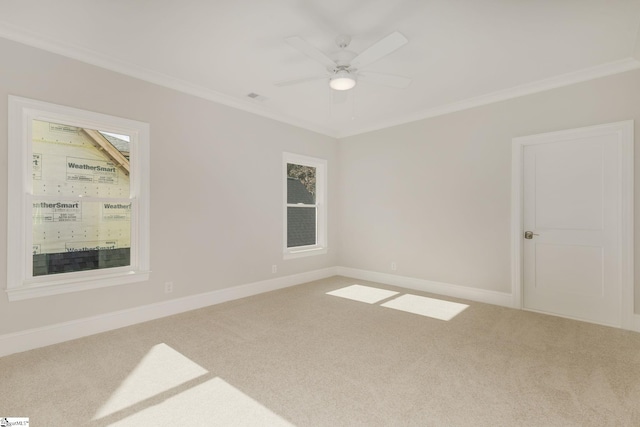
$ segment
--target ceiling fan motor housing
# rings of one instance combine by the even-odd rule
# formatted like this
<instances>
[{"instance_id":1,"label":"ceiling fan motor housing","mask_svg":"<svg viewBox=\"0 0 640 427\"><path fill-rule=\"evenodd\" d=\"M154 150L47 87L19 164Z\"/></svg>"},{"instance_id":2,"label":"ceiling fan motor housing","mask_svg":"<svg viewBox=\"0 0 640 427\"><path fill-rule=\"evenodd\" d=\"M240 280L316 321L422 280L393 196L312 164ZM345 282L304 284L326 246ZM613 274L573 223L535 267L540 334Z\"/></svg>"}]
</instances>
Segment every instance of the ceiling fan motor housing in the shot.
<instances>
[{"instance_id":1,"label":"ceiling fan motor housing","mask_svg":"<svg viewBox=\"0 0 640 427\"><path fill-rule=\"evenodd\" d=\"M330 72L334 72L336 70L341 68L345 69L348 68L351 62L357 55L357 54L351 51L343 49L339 51L332 55L331 59L334 61L337 66L332 69L329 69ZM356 71L352 69L351 71Z\"/></svg>"}]
</instances>

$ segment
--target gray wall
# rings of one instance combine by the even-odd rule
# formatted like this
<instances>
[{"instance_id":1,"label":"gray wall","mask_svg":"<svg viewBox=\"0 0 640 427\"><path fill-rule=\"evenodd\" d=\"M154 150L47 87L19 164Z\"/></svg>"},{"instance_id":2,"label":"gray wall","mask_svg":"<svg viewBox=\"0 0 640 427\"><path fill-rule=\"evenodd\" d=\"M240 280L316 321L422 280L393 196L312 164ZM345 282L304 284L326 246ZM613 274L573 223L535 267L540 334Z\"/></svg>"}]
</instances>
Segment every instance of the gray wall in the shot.
<instances>
[{"instance_id":1,"label":"gray wall","mask_svg":"<svg viewBox=\"0 0 640 427\"><path fill-rule=\"evenodd\" d=\"M0 168L7 169L7 94L11 94L148 122L151 126L151 209L152 277L149 282L8 303L6 296L0 298L0 335L87 317L184 296L337 265L390 273L390 262L397 262L397 274L490 290L510 292L510 221L511 141L513 137L630 119L640 123L640 71L635 71L336 141L337 140L210 102L46 52L0 39L0 118ZM328 159L329 254L321 256L282 261L282 154L283 150ZM0 227L0 288L6 288L6 227ZM7 174L0 174L0 223L6 224ZM164 281L174 281L174 294L163 294ZM636 217L640 216L640 183L636 183ZM636 284L636 307L640 307L640 285ZM271 264L278 264L278 274L271 274ZM636 266L640 266L640 250L636 250Z\"/></svg>"},{"instance_id":2,"label":"gray wall","mask_svg":"<svg viewBox=\"0 0 640 427\"><path fill-rule=\"evenodd\" d=\"M397 262L397 274L416 278L503 292L511 292L510 264L511 142L515 137L631 119L635 120L637 138L640 121L640 71L634 71L506 101L340 140L340 256L341 264L349 267L390 273L390 262ZM640 173L635 173L636 248L640 242ZM640 306L640 250L636 249L636 271L635 305ZM636 149L636 171L640 166L640 150Z\"/></svg>"},{"instance_id":3,"label":"gray wall","mask_svg":"<svg viewBox=\"0 0 640 427\"><path fill-rule=\"evenodd\" d=\"M151 280L148 282L8 303L6 295L0 296L0 335L8 333L101 314L160 301L337 265L337 255L333 245L337 240L337 227L331 210L336 209L337 179L337 140L180 93L56 55L0 39L0 156L0 170L7 171L7 96L11 94L151 123ZM282 203L283 199L282 151L324 158L328 160L329 254L282 261L283 233ZM6 225L0 226L0 288L6 289ZM7 173L0 173L0 224L6 224ZM166 281L174 281L174 293L166 295L163 288ZM271 274L271 264L278 264L278 274Z\"/></svg>"}]
</instances>

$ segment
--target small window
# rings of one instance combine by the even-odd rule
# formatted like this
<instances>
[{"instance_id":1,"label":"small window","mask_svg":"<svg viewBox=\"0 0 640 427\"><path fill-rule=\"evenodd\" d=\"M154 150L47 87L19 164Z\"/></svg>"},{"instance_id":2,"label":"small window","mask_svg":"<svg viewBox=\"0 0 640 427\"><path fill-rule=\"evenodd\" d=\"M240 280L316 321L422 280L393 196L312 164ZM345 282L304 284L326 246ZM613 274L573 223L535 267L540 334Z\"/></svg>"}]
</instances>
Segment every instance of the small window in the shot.
<instances>
[{"instance_id":1,"label":"small window","mask_svg":"<svg viewBox=\"0 0 640 427\"><path fill-rule=\"evenodd\" d=\"M133 282L148 279L148 124L16 97L10 97L9 184L9 242L8 295L13 300Z\"/></svg>"},{"instance_id":2,"label":"small window","mask_svg":"<svg viewBox=\"0 0 640 427\"><path fill-rule=\"evenodd\" d=\"M284 153L284 182L285 206L284 215L285 219L284 252L285 259L316 254L326 253L326 160L286 153Z\"/></svg>"}]
</instances>

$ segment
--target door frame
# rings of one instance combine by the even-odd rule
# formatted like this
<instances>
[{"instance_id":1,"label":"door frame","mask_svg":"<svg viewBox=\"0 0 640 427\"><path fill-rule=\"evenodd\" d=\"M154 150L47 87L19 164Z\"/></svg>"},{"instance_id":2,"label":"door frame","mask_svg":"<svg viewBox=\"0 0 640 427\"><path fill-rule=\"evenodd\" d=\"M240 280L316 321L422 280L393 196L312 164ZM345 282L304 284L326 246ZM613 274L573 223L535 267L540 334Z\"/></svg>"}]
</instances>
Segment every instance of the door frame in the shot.
<instances>
[{"instance_id":1,"label":"door frame","mask_svg":"<svg viewBox=\"0 0 640 427\"><path fill-rule=\"evenodd\" d=\"M618 230L620 257L619 269L621 281L621 321L620 328L634 330L634 187L634 120L618 122L527 136L512 138L512 177L511 212L511 263L513 308L524 309L523 300L523 232L523 207L524 179L523 173L524 147L531 145L557 142L575 138L617 133L619 150L618 160L620 168L618 185L620 189L620 226Z\"/></svg>"}]
</instances>

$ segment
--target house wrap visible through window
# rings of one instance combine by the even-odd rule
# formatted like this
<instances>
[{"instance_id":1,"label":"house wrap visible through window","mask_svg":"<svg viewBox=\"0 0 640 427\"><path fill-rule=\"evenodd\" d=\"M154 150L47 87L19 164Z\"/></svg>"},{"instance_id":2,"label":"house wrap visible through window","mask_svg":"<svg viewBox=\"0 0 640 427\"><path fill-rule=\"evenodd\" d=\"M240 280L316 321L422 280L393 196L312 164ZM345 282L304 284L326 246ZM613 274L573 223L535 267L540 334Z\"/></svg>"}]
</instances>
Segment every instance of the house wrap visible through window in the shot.
<instances>
[{"instance_id":1,"label":"house wrap visible through window","mask_svg":"<svg viewBox=\"0 0 640 427\"><path fill-rule=\"evenodd\" d=\"M284 253L286 258L326 253L326 206L325 202L326 186L326 160L285 153L284 158L285 180L285 246Z\"/></svg>"},{"instance_id":2,"label":"house wrap visible through window","mask_svg":"<svg viewBox=\"0 0 640 427\"><path fill-rule=\"evenodd\" d=\"M146 280L148 276L149 253L148 236L148 188L149 184L148 149L148 124L16 97L10 97L9 247L8 292L10 300L21 299Z\"/></svg>"},{"instance_id":3,"label":"house wrap visible through window","mask_svg":"<svg viewBox=\"0 0 640 427\"><path fill-rule=\"evenodd\" d=\"M32 218L33 276L129 266L131 259L131 214L133 202L129 200L130 185L129 176L130 165L128 160L130 140L129 135L108 134L90 129L36 120L32 120L33 191Z\"/></svg>"}]
</instances>

